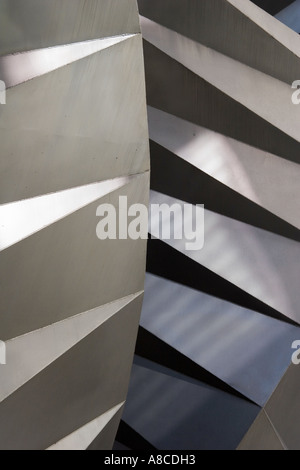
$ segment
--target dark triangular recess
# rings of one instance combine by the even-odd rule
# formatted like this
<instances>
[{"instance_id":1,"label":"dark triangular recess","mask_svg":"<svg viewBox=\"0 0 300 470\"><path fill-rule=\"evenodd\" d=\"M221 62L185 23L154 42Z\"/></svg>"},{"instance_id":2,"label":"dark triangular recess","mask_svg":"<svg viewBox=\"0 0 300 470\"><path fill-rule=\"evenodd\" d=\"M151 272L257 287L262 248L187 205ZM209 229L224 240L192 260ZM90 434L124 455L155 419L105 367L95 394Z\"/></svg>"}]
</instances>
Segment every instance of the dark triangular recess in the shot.
<instances>
[{"instance_id":1,"label":"dark triangular recess","mask_svg":"<svg viewBox=\"0 0 300 470\"><path fill-rule=\"evenodd\" d=\"M252 146L269 152L300 164L300 143L295 140L241 104L231 98L149 43L144 40L144 47L146 76L147 98L148 105L163 111L212 130Z\"/></svg>"},{"instance_id":2,"label":"dark triangular recess","mask_svg":"<svg viewBox=\"0 0 300 470\"><path fill-rule=\"evenodd\" d=\"M295 1L296 0L251 0L252 2L269 13L273 15L275 15L284 9Z\"/></svg>"},{"instance_id":3,"label":"dark triangular recess","mask_svg":"<svg viewBox=\"0 0 300 470\"><path fill-rule=\"evenodd\" d=\"M126 446L118 441L116 440L114 443L113 449L111 450L116 451L129 451L134 449L131 449L127 446Z\"/></svg>"},{"instance_id":4,"label":"dark triangular recess","mask_svg":"<svg viewBox=\"0 0 300 470\"><path fill-rule=\"evenodd\" d=\"M294 240L300 242L300 230L233 190L183 160L155 142L150 141L151 157L151 189L184 201L193 204L205 204L205 208L234 219Z\"/></svg>"},{"instance_id":5,"label":"dark triangular recess","mask_svg":"<svg viewBox=\"0 0 300 470\"><path fill-rule=\"evenodd\" d=\"M207 384L213 387L248 401L253 402L226 383L172 347L154 335L146 329L140 326L136 346L136 354L144 358L180 373Z\"/></svg>"},{"instance_id":6,"label":"dark triangular recess","mask_svg":"<svg viewBox=\"0 0 300 470\"><path fill-rule=\"evenodd\" d=\"M223 278L161 241L156 239L149 239L148 243L147 262L147 270L148 272L217 297L243 307L293 325L299 326L297 323L282 314Z\"/></svg>"},{"instance_id":7,"label":"dark triangular recess","mask_svg":"<svg viewBox=\"0 0 300 470\"><path fill-rule=\"evenodd\" d=\"M122 444L131 449L137 450L154 451L157 449L137 432L126 423L122 419L116 437L116 441Z\"/></svg>"}]
</instances>

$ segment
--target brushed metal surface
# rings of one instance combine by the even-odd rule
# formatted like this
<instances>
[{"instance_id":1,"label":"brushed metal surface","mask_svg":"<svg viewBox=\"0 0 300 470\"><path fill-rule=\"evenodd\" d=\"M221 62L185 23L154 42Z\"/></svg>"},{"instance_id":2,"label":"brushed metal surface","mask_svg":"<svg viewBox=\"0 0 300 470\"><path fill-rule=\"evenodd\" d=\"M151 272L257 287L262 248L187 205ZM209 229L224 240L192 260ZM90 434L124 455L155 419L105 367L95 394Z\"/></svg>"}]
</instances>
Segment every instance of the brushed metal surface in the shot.
<instances>
[{"instance_id":1,"label":"brushed metal surface","mask_svg":"<svg viewBox=\"0 0 300 470\"><path fill-rule=\"evenodd\" d=\"M52 224L84 207L117 189L121 188L130 182L135 177L121 177L115 179L71 189L11 203L0 205L0 218L1 222L0 231L0 251L9 247Z\"/></svg>"},{"instance_id":2,"label":"brushed metal surface","mask_svg":"<svg viewBox=\"0 0 300 470\"><path fill-rule=\"evenodd\" d=\"M212 373L262 407L269 398L289 366L291 358L291 344L300 334L299 328L271 318L203 293L151 274L146 274L145 295L140 325L196 363Z\"/></svg>"},{"instance_id":3,"label":"brushed metal surface","mask_svg":"<svg viewBox=\"0 0 300 470\"><path fill-rule=\"evenodd\" d=\"M299 426L300 414L299 392L300 378L300 370L298 365L291 364L289 368L278 385L275 391L265 406L265 410L277 432L286 446L288 450L300 450Z\"/></svg>"},{"instance_id":4,"label":"brushed metal surface","mask_svg":"<svg viewBox=\"0 0 300 470\"><path fill-rule=\"evenodd\" d=\"M136 0L0 0L0 83L5 83L5 105L0 104L0 270L0 339L6 342L9 360L8 368L0 368L0 449L41 450L56 445L63 448L112 448L127 392L142 302L146 259L146 240L101 240L97 238L98 208L101 203L111 203L117 208L120 196L128 196L128 204L141 203L147 206L149 199L149 150L142 43ZM115 407L116 413L102 417Z\"/></svg>"},{"instance_id":5,"label":"brushed metal surface","mask_svg":"<svg viewBox=\"0 0 300 470\"><path fill-rule=\"evenodd\" d=\"M80 342L65 354L1 403L0 410L0 448L7 450L44 450L88 423L108 410L124 401L126 397L142 300L141 296L124 308Z\"/></svg>"},{"instance_id":6,"label":"brushed metal surface","mask_svg":"<svg viewBox=\"0 0 300 470\"><path fill-rule=\"evenodd\" d=\"M199 382L197 383L186 380L185 376L174 373L168 369L160 368L153 363L137 358L134 363L129 390L128 400L124 412L124 421L159 450L222 450L235 448L260 411L258 406Z\"/></svg>"},{"instance_id":7,"label":"brushed metal surface","mask_svg":"<svg viewBox=\"0 0 300 470\"><path fill-rule=\"evenodd\" d=\"M299 324L299 228L297 196L299 162L299 107L292 105L292 82L300 76L300 39L297 34L248 0L139 0L143 34L152 159L152 203L208 204L205 213L205 245L198 253L186 250L186 240L151 240L148 255L148 270L167 279L147 277L147 289L137 352L153 362L137 359L132 376L130 395L123 420L150 446L161 448L230 448L246 413L246 409L231 412L229 403L220 404L217 394L225 383L237 389L266 408L253 426L251 418L243 429L250 428L245 446L263 448L299 448L297 429L299 410L297 398L297 370L290 367L292 339L298 337L299 328L288 325L293 320ZM201 377L217 388L198 406L189 386L200 387ZM277 12L291 1L262 2ZM120 432L120 444L130 448L130 439L123 439ZM247 432L241 432L236 440L238 444ZM194 394L201 403L202 391ZM230 304L217 298L228 299Z\"/></svg>"},{"instance_id":8,"label":"brushed metal surface","mask_svg":"<svg viewBox=\"0 0 300 470\"><path fill-rule=\"evenodd\" d=\"M299 58L300 54L300 39L297 34L282 24L248 0L163 0L138 0L140 14L154 21L194 40L240 62L280 80L290 85L300 74Z\"/></svg>"},{"instance_id":9,"label":"brushed metal surface","mask_svg":"<svg viewBox=\"0 0 300 470\"><path fill-rule=\"evenodd\" d=\"M300 300L299 281L300 252L299 243L252 226L206 210L204 226L205 239L204 248L199 251L190 251L186 249L186 239L180 240L173 239L165 240L166 243L196 262L206 267L220 276L254 296L284 315L300 323L299 304ZM177 202L184 204L183 202L151 190L151 204L167 203L171 205Z\"/></svg>"},{"instance_id":10,"label":"brushed metal surface","mask_svg":"<svg viewBox=\"0 0 300 470\"><path fill-rule=\"evenodd\" d=\"M0 369L0 378L1 382L0 397L1 402L23 385L30 380L86 337L102 324L118 313L123 308L141 295L141 292L115 301L92 310L53 324L18 337L6 342L7 361L10 367Z\"/></svg>"},{"instance_id":11,"label":"brushed metal surface","mask_svg":"<svg viewBox=\"0 0 300 470\"><path fill-rule=\"evenodd\" d=\"M243 64L199 43L157 24L146 18L141 17L142 32L144 39L181 64L186 68L228 96L259 116L297 141L300 142L300 126L298 108L291 102L291 84L282 83L270 76Z\"/></svg>"},{"instance_id":12,"label":"brushed metal surface","mask_svg":"<svg viewBox=\"0 0 300 470\"><path fill-rule=\"evenodd\" d=\"M299 217L300 211L300 189L299 185L300 169L299 165L274 155L220 134L149 106L148 113L150 139L166 148L189 164L204 172L218 181L285 220L299 229L300 225ZM282 185L282 181L289 181L288 185Z\"/></svg>"},{"instance_id":13,"label":"brushed metal surface","mask_svg":"<svg viewBox=\"0 0 300 470\"><path fill-rule=\"evenodd\" d=\"M262 410L242 441L239 445L237 450L243 451L256 450L286 450L277 433L265 412Z\"/></svg>"},{"instance_id":14,"label":"brushed metal surface","mask_svg":"<svg viewBox=\"0 0 300 470\"><path fill-rule=\"evenodd\" d=\"M49 193L125 175L140 173L149 169L149 151L141 36L137 35L110 48L24 83L7 91L7 104L0 107L0 137L2 144L0 166L0 203L5 203Z\"/></svg>"},{"instance_id":15,"label":"brushed metal surface","mask_svg":"<svg viewBox=\"0 0 300 470\"><path fill-rule=\"evenodd\" d=\"M93 450L97 451L102 449L109 450L113 448L115 437L117 433L119 425L124 410L123 406L111 419L106 425L104 429L103 429L89 446L86 450Z\"/></svg>"},{"instance_id":16,"label":"brushed metal surface","mask_svg":"<svg viewBox=\"0 0 300 470\"><path fill-rule=\"evenodd\" d=\"M145 40L144 46L147 92L148 105L227 136L273 154L298 163L300 162L298 134L296 140L245 106L237 100L231 97L208 81L199 76L179 62ZM267 105L268 113L273 109L278 109L278 103L281 99L282 89L286 101L284 105L284 114L290 119L287 109L293 106L291 99L292 95L291 83L287 85L267 77L267 81L278 84L278 91L280 95L275 97L275 101L269 101ZM297 128L299 121L297 116L297 124L291 121L291 132ZM217 80L222 82L222 72L216 69ZM238 82L238 76L233 76L233 83L238 83L238 89L244 84ZM253 95L259 94L251 83L251 87ZM271 93L272 95L276 87L272 86ZM278 123L278 117L273 119ZM284 126L286 128L289 122L286 122ZM247 95L247 86L244 93ZM247 100L252 100L248 95ZM292 110L292 116L296 111ZM257 111L261 111L258 106Z\"/></svg>"},{"instance_id":17,"label":"brushed metal surface","mask_svg":"<svg viewBox=\"0 0 300 470\"><path fill-rule=\"evenodd\" d=\"M7 89L37 77L45 74L76 61L84 58L113 46L118 43L133 37L133 35L122 35L81 42L68 45L58 46L45 49L40 49L16 54L12 54L0 57L0 76L5 83Z\"/></svg>"},{"instance_id":18,"label":"brushed metal surface","mask_svg":"<svg viewBox=\"0 0 300 470\"><path fill-rule=\"evenodd\" d=\"M122 404L117 405L102 415L71 434L47 449L52 451L81 450L86 450L104 429L120 410L123 406L124 403L120 403ZM113 437L110 443L107 447L101 447L108 449L112 446L113 442Z\"/></svg>"},{"instance_id":19,"label":"brushed metal surface","mask_svg":"<svg viewBox=\"0 0 300 470\"><path fill-rule=\"evenodd\" d=\"M99 220L96 216L96 210L100 204L109 203L118 207L119 195L128 196L128 206L138 202L147 205L149 190L149 176L147 173L135 178L133 182L66 217L50 226L0 253L0 288L1 304L0 319L2 340L10 339L99 306L119 298L143 290L144 280L146 249L145 240L99 240L95 232Z\"/></svg>"},{"instance_id":20,"label":"brushed metal surface","mask_svg":"<svg viewBox=\"0 0 300 470\"><path fill-rule=\"evenodd\" d=\"M88 40L128 33L139 33L140 29L138 20L136 0L41 0L1 0L0 5L0 55L30 50Z\"/></svg>"}]
</instances>

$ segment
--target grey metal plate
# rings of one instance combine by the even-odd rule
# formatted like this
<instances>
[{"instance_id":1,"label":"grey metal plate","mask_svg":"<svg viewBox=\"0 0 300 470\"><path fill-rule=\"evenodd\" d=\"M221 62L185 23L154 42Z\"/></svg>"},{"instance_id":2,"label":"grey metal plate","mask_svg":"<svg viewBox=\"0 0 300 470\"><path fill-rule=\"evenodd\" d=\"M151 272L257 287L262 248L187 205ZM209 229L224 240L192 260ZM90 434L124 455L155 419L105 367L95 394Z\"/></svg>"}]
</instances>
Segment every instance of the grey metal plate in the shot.
<instances>
[{"instance_id":1,"label":"grey metal plate","mask_svg":"<svg viewBox=\"0 0 300 470\"><path fill-rule=\"evenodd\" d=\"M300 189L299 185L300 171L299 165L220 134L149 106L148 113L150 139L167 149L197 169L204 172L218 181L270 211L291 224L300 229L299 215L300 211ZM287 183L283 185L283 181Z\"/></svg>"},{"instance_id":2,"label":"grey metal plate","mask_svg":"<svg viewBox=\"0 0 300 470\"><path fill-rule=\"evenodd\" d=\"M225 135L250 145L298 163L300 162L298 135L296 140L274 126L260 116L213 85L185 67L179 62L145 40L144 47L146 74L147 98L149 105ZM286 100L284 107L293 110L290 114L285 111L287 118L286 127L291 116L297 111L291 107L298 108L291 102L292 92L291 85L280 83L279 90L285 89L284 95ZM268 110L278 110L277 104L277 97L275 97L276 103L270 102L267 105ZM299 122L298 117L296 126L291 122L291 130L293 134ZM276 86L277 80L273 80L272 91L276 93ZM235 83L238 75L234 75L231 82ZM249 92L249 88L245 86L245 96ZM218 69L215 73L222 77ZM263 78L271 78L261 74ZM256 96L256 88L252 92ZM226 65L229 67L230 59ZM177 47L180 48L180 42ZM240 85L238 81L238 89Z\"/></svg>"},{"instance_id":3,"label":"grey metal plate","mask_svg":"<svg viewBox=\"0 0 300 470\"><path fill-rule=\"evenodd\" d=\"M124 175L139 173L149 169L149 150L141 37L137 35L91 56L70 64L10 89L7 92L7 104L0 107L0 138L1 142L0 177L0 204L48 193Z\"/></svg>"},{"instance_id":4,"label":"grey metal plate","mask_svg":"<svg viewBox=\"0 0 300 470\"><path fill-rule=\"evenodd\" d=\"M122 34L139 32L138 12L135 0L87 0L1 0L0 5L0 55L51 46Z\"/></svg>"},{"instance_id":5,"label":"grey metal plate","mask_svg":"<svg viewBox=\"0 0 300 470\"><path fill-rule=\"evenodd\" d=\"M45 449L125 400L129 378L141 306L141 298L134 301L109 320L33 379L4 401L0 406L0 448L8 450L14 449L21 450L25 449L40 450Z\"/></svg>"},{"instance_id":6,"label":"grey metal plate","mask_svg":"<svg viewBox=\"0 0 300 470\"><path fill-rule=\"evenodd\" d=\"M244 451L251 450L285 450L284 446L280 440L274 428L268 418L263 409L238 447L238 450Z\"/></svg>"},{"instance_id":7,"label":"grey metal plate","mask_svg":"<svg viewBox=\"0 0 300 470\"><path fill-rule=\"evenodd\" d=\"M122 309L140 296L142 292L123 298L67 319L36 330L6 342L6 358L7 366L0 367L0 403L5 399L51 364L99 327L115 315Z\"/></svg>"},{"instance_id":8,"label":"grey metal plate","mask_svg":"<svg viewBox=\"0 0 300 470\"><path fill-rule=\"evenodd\" d=\"M1 339L6 340L56 322L143 289L146 252L145 240L99 240L95 231L100 219L95 215L99 205L108 202L118 207L119 195L128 196L128 204L138 203L148 204L149 173L137 177L128 185L118 190L59 221L41 231L0 253L0 290L1 302L0 321Z\"/></svg>"},{"instance_id":9,"label":"grey metal plate","mask_svg":"<svg viewBox=\"0 0 300 470\"><path fill-rule=\"evenodd\" d=\"M86 450L92 451L103 450L111 450L114 444L115 437L117 433L118 427L124 410L123 406L122 408L109 422L101 432L94 440Z\"/></svg>"},{"instance_id":10,"label":"grey metal plate","mask_svg":"<svg viewBox=\"0 0 300 470\"><path fill-rule=\"evenodd\" d=\"M263 406L279 382L290 363L291 357L291 344L300 335L300 329L295 327L197 291L147 273L146 278L144 301L141 320L141 325L156 336L242 393L255 402Z\"/></svg>"},{"instance_id":11,"label":"grey metal plate","mask_svg":"<svg viewBox=\"0 0 300 470\"><path fill-rule=\"evenodd\" d=\"M224 54L287 83L290 84L300 76L299 51L300 38L294 33L262 10L258 8L249 1L231 0L175 0L138 0L140 14L153 20L179 33L197 41Z\"/></svg>"},{"instance_id":12,"label":"grey metal plate","mask_svg":"<svg viewBox=\"0 0 300 470\"><path fill-rule=\"evenodd\" d=\"M118 426L120 419L120 415L123 410L123 404L121 403L87 424L66 437L46 450L64 451L69 450L86 450L100 434L101 440L109 443L107 450L112 448L114 439L110 431L112 427Z\"/></svg>"},{"instance_id":13,"label":"grey metal plate","mask_svg":"<svg viewBox=\"0 0 300 470\"><path fill-rule=\"evenodd\" d=\"M262 73L213 49L207 47L159 25L146 18L141 17L143 38L151 44L217 89L221 91L227 96L239 103L294 139L299 142L300 127L297 107L291 102L291 86L292 82L288 85L268 75Z\"/></svg>"},{"instance_id":14,"label":"grey metal plate","mask_svg":"<svg viewBox=\"0 0 300 470\"><path fill-rule=\"evenodd\" d=\"M299 424L300 420L300 405L299 398L300 376L300 369L298 365L291 364L288 370L272 396L266 405L265 409L273 425L288 449L291 450L300 450Z\"/></svg>"},{"instance_id":15,"label":"grey metal plate","mask_svg":"<svg viewBox=\"0 0 300 470\"><path fill-rule=\"evenodd\" d=\"M158 372L147 366L147 361L140 359L138 364L134 364L130 384L128 400L126 405L123 419L153 445L158 449L169 450L206 450L235 449L259 411L258 407L250 403L200 383L196 385L185 380L185 375L176 378L166 373Z\"/></svg>"},{"instance_id":16,"label":"grey metal plate","mask_svg":"<svg viewBox=\"0 0 300 470\"><path fill-rule=\"evenodd\" d=\"M187 239L177 240L173 238L166 243L195 261L211 270L265 303L284 315L300 323L299 309L300 297L299 285L300 265L300 252L299 243L215 213L205 210L204 233L205 240L203 249L196 251L187 251L186 246ZM167 203L171 205L175 203L184 204L176 199L151 191L151 203ZM206 201L199 201L200 205Z\"/></svg>"}]
</instances>

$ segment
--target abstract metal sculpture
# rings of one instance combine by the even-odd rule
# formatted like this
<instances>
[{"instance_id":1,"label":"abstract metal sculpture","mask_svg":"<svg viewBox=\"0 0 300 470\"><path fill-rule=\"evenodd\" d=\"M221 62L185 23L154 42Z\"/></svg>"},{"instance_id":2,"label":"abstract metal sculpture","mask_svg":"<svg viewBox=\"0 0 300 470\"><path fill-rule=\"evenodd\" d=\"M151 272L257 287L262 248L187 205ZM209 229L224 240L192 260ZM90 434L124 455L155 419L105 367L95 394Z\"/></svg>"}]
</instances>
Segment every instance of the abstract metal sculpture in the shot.
<instances>
[{"instance_id":1,"label":"abstract metal sculpture","mask_svg":"<svg viewBox=\"0 0 300 470\"><path fill-rule=\"evenodd\" d=\"M299 211L300 145L300 107L293 105L291 84L300 77L300 40L298 35L247 0L139 0L144 46L152 170L151 185L153 202L205 204L205 246L200 252L187 252L179 240L149 241L145 298L129 396L117 441L132 448L136 445L167 449L300 448L297 428L300 415L298 392L300 380L300 369L291 363L293 341L300 338L300 289ZM130 431L134 440L126 439Z\"/></svg>"},{"instance_id":2,"label":"abstract metal sculpture","mask_svg":"<svg viewBox=\"0 0 300 470\"><path fill-rule=\"evenodd\" d=\"M112 446L126 397L143 295L146 248L146 240L99 240L96 235L97 218L96 211L100 203L117 204L119 195L128 196L128 202L148 204L149 182L149 152L142 45L136 0L0 0L0 79L6 84L6 104L0 104L0 303L0 338L6 345L6 365L0 366L0 449L108 449Z\"/></svg>"}]
</instances>

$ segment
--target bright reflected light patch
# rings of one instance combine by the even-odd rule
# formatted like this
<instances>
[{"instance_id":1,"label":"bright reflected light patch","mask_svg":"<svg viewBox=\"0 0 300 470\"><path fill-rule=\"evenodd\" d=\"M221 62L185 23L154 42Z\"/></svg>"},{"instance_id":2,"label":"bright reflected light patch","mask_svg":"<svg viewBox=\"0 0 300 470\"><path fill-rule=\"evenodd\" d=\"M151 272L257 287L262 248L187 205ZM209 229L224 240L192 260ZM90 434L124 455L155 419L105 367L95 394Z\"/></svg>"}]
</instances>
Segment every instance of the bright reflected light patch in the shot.
<instances>
[{"instance_id":1,"label":"bright reflected light patch","mask_svg":"<svg viewBox=\"0 0 300 470\"><path fill-rule=\"evenodd\" d=\"M121 177L114 179L70 189L51 194L12 203L0 205L0 251L5 249L59 220L121 187L129 183L132 177Z\"/></svg>"},{"instance_id":2,"label":"bright reflected light patch","mask_svg":"<svg viewBox=\"0 0 300 470\"><path fill-rule=\"evenodd\" d=\"M6 84L7 89L27 81L55 70L71 63L79 60L124 41L136 35L133 34L126 34L113 37L99 39L58 46L4 56L0 58L0 77Z\"/></svg>"}]
</instances>

